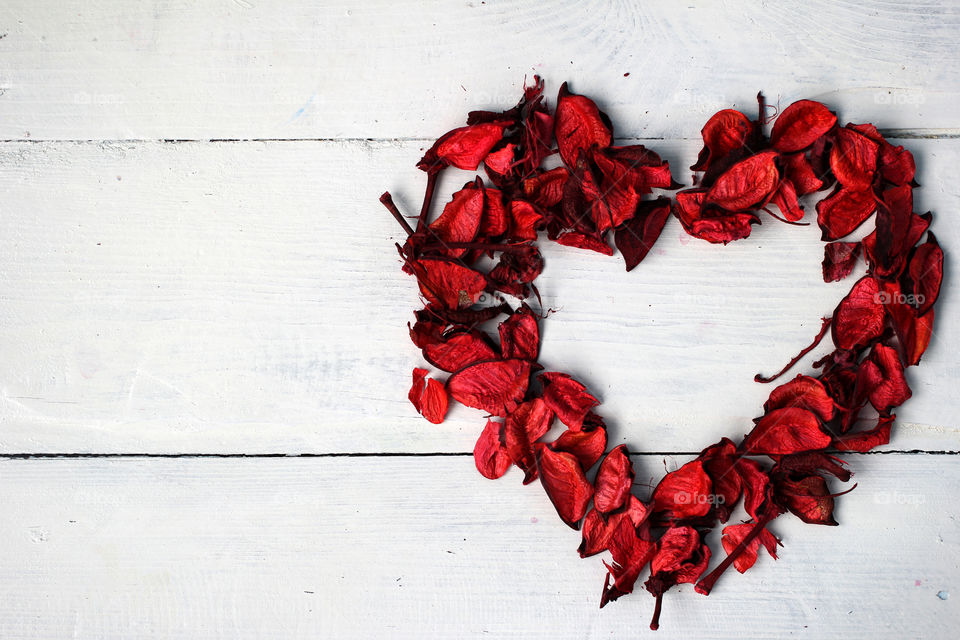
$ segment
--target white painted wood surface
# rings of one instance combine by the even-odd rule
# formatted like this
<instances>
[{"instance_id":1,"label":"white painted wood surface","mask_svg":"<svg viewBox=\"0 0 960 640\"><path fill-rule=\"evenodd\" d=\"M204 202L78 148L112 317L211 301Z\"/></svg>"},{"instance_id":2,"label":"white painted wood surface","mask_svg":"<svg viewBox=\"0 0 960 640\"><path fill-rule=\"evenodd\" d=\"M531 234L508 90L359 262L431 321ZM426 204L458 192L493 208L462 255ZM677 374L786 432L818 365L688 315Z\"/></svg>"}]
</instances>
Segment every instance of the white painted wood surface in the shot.
<instances>
[{"instance_id":1,"label":"white painted wood surface","mask_svg":"<svg viewBox=\"0 0 960 640\"><path fill-rule=\"evenodd\" d=\"M903 407L889 451L921 451L850 457L860 487L841 500L839 529L776 522L786 546L777 564L765 558L746 576L726 576L709 599L685 589L665 602L661 637L949 637L956 628L960 537L955 517L960 457L926 452L960 452L957 288L952 259L960 250L957 186L960 11L954 3L750 2L559 3L547 9L537 2L261 2L255 0L62 3L9 0L0 11L0 457L0 638L245 637L631 637L645 631L653 601L642 593L597 611L603 569L599 561L576 558L577 536L557 521L541 490L479 478L467 457L383 457L376 453L469 452L483 420L477 412L458 408L438 427L417 417L405 397L410 369L420 361L404 330L417 296L391 249L400 231L375 199L388 188L407 211L418 205L423 175L412 167L430 138L459 123L469 108L512 106L525 74L541 73L551 95L563 80L598 98L625 139L646 139L686 181L703 121L719 107L753 108L753 95L822 98L847 118L891 129L919 158L918 210L931 210L948 262L935 339L910 380L915 396ZM637 450L687 452L747 429L769 389L751 382L754 373L781 365L804 345L847 288L820 282L818 230L770 222L745 241L721 249L691 240L671 221L650 257L632 274L619 261L548 246L543 304L560 310L545 323L544 364L575 373L600 394L613 439ZM369 458L101 458L100 454L350 454L372 454ZM637 457L644 481L660 477L663 455ZM91 457L10 459L50 451Z\"/></svg>"}]
</instances>

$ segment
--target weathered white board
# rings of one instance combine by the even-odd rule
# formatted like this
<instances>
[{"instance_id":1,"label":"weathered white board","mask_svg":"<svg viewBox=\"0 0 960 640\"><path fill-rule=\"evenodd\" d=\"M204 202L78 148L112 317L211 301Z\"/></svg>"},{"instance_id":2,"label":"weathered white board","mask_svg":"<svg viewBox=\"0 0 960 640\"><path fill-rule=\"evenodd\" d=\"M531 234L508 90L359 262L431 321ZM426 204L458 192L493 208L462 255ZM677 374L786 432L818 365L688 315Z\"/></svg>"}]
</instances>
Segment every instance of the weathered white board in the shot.
<instances>
[{"instance_id":1,"label":"weathered white board","mask_svg":"<svg viewBox=\"0 0 960 640\"><path fill-rule=\"evenodd\" d=\"M932 210L947 264L936 334L921 366L908 374L915 395L900 411L889 453L847 456L860 487L838 501L839 528L814 527L783 517L772 528L785 542L779 562L763 557L746 576L726 575L708 599L685 587L667 595L659 638L935 638L956 636L960 538L955 506L960 487L960 332L954 256L959 254L957 167L960 163L960 6L951 2L720 2L344 1L180 0L75 2L4 0L0 18L0 639L417 637L598 638L645 636L654 600L642 592L597 610L604 573L600 560L576 557L578 535L562 525L539 487L522 487L515 473L495 483L479 477L469 456L382 455L469 452L483 421L479 412L455 408L442 426L425 423L405 399L411 368L421 362L405 331L418 298L392 247L401 230L376 200L388 188L411 214L418 205L424 178L413 166L430 139L459 124L468 109L510 107L526 78L542 74L551 98L563 81L599 100L623 140L642 140L670 161L676 177L687 183L703 121L717 109L733 106L753 115L758 89L776 106L803 97L825 100L844 120L873 121L918 156L917 210ZM788 227L770 219L745 241L718 248L690 239L672 220L645 263L628 275L619 260L551 246L539 286L547 309L542 362L580 377L600 398L613 443L628 442L634 451L692 452L722 436L746 432L769 390L751 379L784 363L807 342L850 285L821 283L818 229ZM685 456L635 455L639 493ZM169 456L188 452L216 455L364 453L364 457L103 457L124 452ZM444 182L447 194L471 176L463 173ZM86 458L29 457L51 451ZM796 369L804 372L825 344Z\"/></svg>"},{"instance_id":2,"label":"weathered white board","mask_svg":"<svg viewBox=\"0 0 960 640\"><path fill-rule=\"evenodd\" d=\"M401 2L219 0L215 2L99 0L93 4L4 0L0 14L0 139L388 138L438 136L472 108L509 106L517 101L524 78L539 74L549 81L551 96L566 79L577 92L596 94L623 136L694 138L710 113L732 105L753 111L758 90L785 104L800 97L819 98L857 118L890 127L955 132L960 126L960 67L956 45L960 12L955 2L864 2L821 0L715 2L708 0L550 2L477 0Z\"/></svg>"},{"instance_id":3,"label":"weathered white board","mask_svg":"<svg viewBox=\"0 0 960 640\"><path fill-rule=\"evenodd\" d=\"M413 279L403 274L393 244L403 233L376 198L389 187L405 210L417 210L423 186L418 143L340 141L245 143L7 143L0 145L0 234L6 245L0 256L0 420L0 452L297 452L470 451L484 421L479 411L460 408L442 426L427 425L406 399L412 368L423 361L405 332L419 299ZM546 274L538 281L544 307L558 310L544 323L543 364L578 376L600 396L615 439L648 451L696 451L723 436L747 432L771 388L751 381L757 370L774 371L805 346L851 284L821 282L822 245L817 227L789 227L769 218L749 239L722 248L689 238L672 219L646 262L627 274L621 260L557 246L548 247ZM901 409L893 449L960 450L960 392L954 355L960 348L957 284L948 271L935 338L921 366L909 372L915 396ZM960 205L953 183L960 156L957 140L903 140L920 158L918 209L936 211L934 227L950 261L960 253L960 231L950 221ZM650 141L676 168L692 165L699 143ZM829 339L797 371L828 349ZM450 190L468 177L448 180Z\"/></svg>"},{"instance_id":4,"label":"weathered white board","mask_svg":"<svg viewBox=\"0 0 960 640\"><path fill-rule=\"evenodd\" d=\"M478 476L469 457L435 458L56 460L0 461L0 537L0 635L4 638L286 638L627 638L647 635L654 600L644 591L597 609L605 572L599 556L582 560L575 553L580 536L561 523L539 486L523 487L516 472L493 483ZM658 638L946 638L958 627L960 541L955 504L960 487L960 461L956 456L891 455L851 457L859 488L838 500L839 527L818 527L784 516L771 527L784 543L776 562L765 556L746 574L725 574L709 598L696 594L689 584L666 594ZM661 457L635 457L638 483L662 472Z\"/></svg>"}]
</instances>

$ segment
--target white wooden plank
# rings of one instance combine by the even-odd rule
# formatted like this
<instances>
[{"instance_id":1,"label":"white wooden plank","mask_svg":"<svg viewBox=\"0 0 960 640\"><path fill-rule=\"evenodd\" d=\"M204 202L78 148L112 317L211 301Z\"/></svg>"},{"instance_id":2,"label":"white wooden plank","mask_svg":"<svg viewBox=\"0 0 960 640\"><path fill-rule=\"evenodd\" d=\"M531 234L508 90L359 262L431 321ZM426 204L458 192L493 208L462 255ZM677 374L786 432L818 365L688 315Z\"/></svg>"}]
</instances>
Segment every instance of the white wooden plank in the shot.
<instances>
[{"instance_id":1,"label":"white wooden plank","mask_svg":"<svg viewBox=\"0 0 960 640\"><path fill-rule=\"evenodd\" d=\"M205 3L176 0L141 4L115 0L69 4L28 0L7 0L0 11L0 139L73 139L415 137L437 136L459 121L468 108L510 106L517 100L524 75L543 74L553 93L565 79L578 91L597 95L624 136L695 137L709 113L732 105L752 111L758 89L785 103L801 97L825 99L849 118L894 128L957 129L960 79L956 42L960 34L960 13L955 3L807 0L719 3L700 0L596 3L568 0L545 6L529 1L406 2L293 0L277 3L242 0Z\"/></svg>"},{"instance_id":2,"label":"white wooden plank","mask_svg":"<svg viewBox=\"0 0 960 640\"><path fill-rule=\"evenodd\" d=\"M164 637L169 638L464 637L585 638L630 637L646 634L654 600L642 592L597 610L604 573L600 558L579 559L575 551L579 537L557 519L539 486L522 487L515 472L495 483L482 479L465 458L199 460L195 459L3 461L0 465L0 540L0 635L7 639ZM817 527L783 516L771 528L785 541L778 562L763 556L748 574L724 576L710 597L699 596L687 585L666 595L658 638L782 638L787 636L864 638L949 637L959 623L960 539L954 505L960 486L960 460L955 456L853 456L859 487L839 502L840 527ZM637 458L638 479L662 473L660 458Z\"/></svg>"},{"instance_id":3,"label":"white wooden plank","mask_svg":"<svg viewBox=\"0 0 960 640\"><path fill-rule=\"evenodd\" d=\"M412 166L420 154L417 143L300 142L296 143L138 144L11 143L0 146L0 233L5 246L0 255L0 450L7 452L229 452L470 451L483 419L478 411L458 408L441 427L424 422L405 399L411 369L423 361L405 333L417 301L414 281L400 272L393 243L400 229L376 199L388 187L408 211L416 208L424 180ZM627 275L619 259L551 247L541 287L545 307L560 310L545 321L543 364L581 377L600 397L615 440L646 451L696 451L717 438L746 432L770 389L751 381L757 370L774 371L807 343L850 284L824 285L820 279L821 246L816 229L764 224L746 241L720 248L693 241L671 220L648 261ZM935 339L921 366L909 373L915 396L902 408L894 449L957 450L960 407L956 279L946 279ZM921 166L917 208L937 211L934 227L949 257L960 253L960 233L948 216L960 206L953 186L960 141L910 140ZM690 165L698 147L694 142L656 142L656 146L676 166Z\"/></svg>"}]
</instances>

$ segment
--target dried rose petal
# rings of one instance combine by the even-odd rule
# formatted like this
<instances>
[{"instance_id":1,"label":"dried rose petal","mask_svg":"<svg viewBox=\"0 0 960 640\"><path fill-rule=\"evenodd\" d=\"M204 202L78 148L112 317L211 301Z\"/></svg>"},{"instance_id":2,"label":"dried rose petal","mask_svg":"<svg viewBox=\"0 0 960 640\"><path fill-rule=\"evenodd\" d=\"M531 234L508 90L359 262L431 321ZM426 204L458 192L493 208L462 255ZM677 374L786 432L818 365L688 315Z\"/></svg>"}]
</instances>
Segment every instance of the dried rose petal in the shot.
<instances>
[{"instance_id":1,"label":"dried rose petal","mask_svg":"<svg viewBox=\"0 0 960 640\"><path fill-rule=\"evenodd\" d=\"M497 355L493 348L488 344L483 334L478 331L455 333L428 343L422 347L424 358L434 366L448 372L457 371L473 363L496 359Z\"/></svg>"},{"instance_id":2,"label":"dried rose petal","mask_svg":"<svg viewBox=\"0 0 960 640\"><path fill-rule=\"evenodd\" d=\"M829 446L831 438L821 430L818 417L809 410L793 407L786 407L772 410L762 417L744 441L742 449L751 454L783 455L819 449Z\"/></svg>"},{"instance_id":3,"label":"dried rose petal","mask_svg":"<svg viewBox=\"0 0 960 640\"><path fill-rule=\"evenodd\" d=\"M653 493L652 501L655 512L664 512L666 518L681 519L708 515L713 501L711 497L712 483L704 469L702 460L695 460L668 474L659 483Z\"/></svg>"},{"instance_id":4,"label":"dried rose petal","mask_svg":"<svg viewBox=\"0 0 960 640\"><path fill-rule=\"evenodd\" d=\"M616 228L614 237L616 246L624 257L627 271L633 270L646 256L659 236L671 211L669 199L659 197L656 201L640 202L634 217Z\"/></svg>"},{"instance_id":5,"label":"dried rose petal","mask_svg":"<svg viewBox=\"0 0 960 640\"><path fill-rule=\"evenodd\" d=\"M574 530L578 529L593 495L593 487L586 478L577 458L571 454L553 451L541 443L536 448L537 469L544 489L563 521Z\"/></svg>"},{"instance_id":6,"label":"dried rose petal","mask_svg":"<svg viewBox=\"0 0 960 640\"><path fill-rule=\"evenodd\" d=\"M612 140L612 131L607 117L599 111L596 104L589 98L569 92L566 82L561 87L558 95L554 126L555 135L560 155L566 166L575 167L579 154L595 145L602 147L608 147Z\"/></svg>"},{"instance_id":7,"label":"dried rose petal","mask_svg":"<svg viewBox=\"0 0 960 640\"><path fill-rule=\"evenodd\" d=\"M856 191L839 186L831 195L817 203L818 223L822 231L822 239L826 241L839 239L849 234L862 224L876 210L876 197L871 190Z\"/></svg>"},{"instance_id":8,"label":"dried rose petal","mask_svg":"<svg viewBox=\"0 0 960 640\"><path fill-rule=\"evenodd\" d=\"M475 238L479 229L484 211L484 191L475 183L468 183L464 188L454 194L451 200L444 208L442 213L429 227L430 231L442 244L470 242ZM446 248L445 253L452 257L462 256L467 250L462 248Z\"/></svg>"},{"instance_id":9,"label":"dried rose petal","mask_svg":"<svg viewBox=\"0 0 960 640\"><path fill-rule=\"evenodd\" d=\"M633 468L626 445L618 445L604 459L599 468L595 481L595 489L594 502L596 510L605 514L615 510L624 505L630 495L634 478Z\"/></svg>"},{"instance_id":10,"label":"dried rose petal","mask_svg":"<svg viewBox=\"0 0 960 640\"><path fill-rule=\"evenodd\" d=\"M477 302L487 283L486 278L480 273L453 261L437 258L425 258L413 263L421 293L430 302L454 309L468 307Z\"/></svg>"},{"instance_id":11,"label":"dried rose petal","mask_svg":"<svg viewBox=\"0 0 960 640\"><path fill-rule=\"evenodd\" d=\"M605 450L607 437L606 428L600 427L589 431L566 429L555 441L549 445L553 450L573 454L579 461L584 471L589 470L600 458Z\"/></svg>"},{"instance_id":12,"label":"dried rose petal","mask_svg":"<svg viewBox=\"0 0 960 640\"><path fill-rule=\"evenodd\" d=\"M862 191L868 189L872 185L877 164L879 145L874 141L852 129L846 127L838 129L835 142L830 154L830 168L840 184L854 191Z\"/></svg>"},{"instance_id":13,"label":"dried rose petal","mask_svg":"<svg viewBox=\"0 0 960 640\"><path fill-rule=\"evenodd\" d=\"M577 232L572 231L562 234L557 238L557 242L562 245L567 246L595 251L604 255L613 255L613 249L603 240L595 236Z\"/></svg>"},{"instance_id":14,"label":"dried rose petal","mask_svg":"<svg viewBox=\"0 0 960 640\"><path fill-rule=\"evenodd\" d=\"M483 476L490 479L496 479L502 477L510 467L512 461L501 441L500 435L503 424L492 420L488 420L484 429L477 441L473 453L476 467Z\"/></svg>"},{"instance_id":15,"label":"dried rose petal","mask_svg":"<svg viewBox=\"0 0 960 640\"><path fill-rule=\"evenodd\" d=\"M833 518L834 498L830 493L824 478L814 475L805 477L799 480L783 479L776 485L777 498L788 509L806 523L836 526L838 522Z\"/></svg>"},{"instance_id":16,"label":"dried rose petal","mask_svg":"<svg viewBox=\"0 0 960 640\"><path fill-rule=\"evenodd\" d=\"M544 386L543 398L564 424L571 429L578 430L582 428L586 416L591 409L599 404L598 400L586 390L586 387L565 373L553 372L543 372L538 378Z\"/></svg>"},{"instance_id":17,"label":"dried rose petal","mask_svg":"<svg viewBox=\"0 0 960 640\"><path fill-rule=\"evenodd\" d=\"M642 524L650 513L650 508L634 496L629 494L627 502L621 509L607 515L603 515L596 509L590 510L585 517L582 529L582 541L578 551L582 558L594 555L608 549L611 540L617 530L626 521L634 530Z\"/></svg>"},{"instance_id":18,"label":"dried rose petal","mask_svg":"<svg viewBox=\"0 0 960 640\"><path fill-rule=\"evenodd\" d=\"M466 406L483 410L493 415L503 417L514 411L522 400L527 390L531 368L530 362L516 359L485 362L473 364L451 375L447 382L447 390L451 397Z\"/></svg>"},{"instance_id":19,"label":"dried rose petal","mask_svg":"<svg viewBox=\"0 0 960 640\"><path fill-rule=\"evenodd\" d=\"M757 132L757 125L741 112L731 109L724 109L713 115L704 126L701 133L704 142L704 146L700 153L696 164L690 167L694 171L707 171L711 165L723 160L729 153L742 149Z\"/></svg>"},{"instance_id":20,"label":"dried rose petal","mask_svg":"<svg viewBox=\"0 0 960 640\"><path fill-rule=\"evenodd\" d=\"M880 412L887 412L892 408L903 404L912 394L904 376L904 369L896 350L882 344L875 344L871 350L869 358L862 363L858 373L862 388L868 391L870 403Z\"/></svg>"},{"instance_id":21,"label":"dried rose petal","mask_svg":"<svg viewBox=\"0 0 960 640\"><path fill-rule=\"evenodd\" d=\"M863 276L852 288L846 297L839 303L833 316L832 333L834 344L841 349L850 349L867 344L882 333L885 313L883 304L884 300L876 281L871 276Z\"/></svg>"},{"instance_id":22,"label":"dried rose petal","mask_svg":"<svg viewBox=\"0 0 960 640\"><path fill-rule=\"evenodd\" d=\"M533 447L534 443L547 433L555 415L541 398L535 398L522 404L507 416L503 430L503 442L507 453L515 464L525 472L524 485L536 479L536 465Z\"/></svg>"},{"instance_id":23,"label":"dried rose petal","mask_svg":"<svg viewBox=\"0 0 960 640\"><path fill-rule=\"evenodd\" d=\"M798 151L810 146L821 136L828 132L837 122L836 115L831 112L822 104L811 100L800 100L788 106L779 116L774 124L770 138L772 146L779 151L786 153Z\"/></svg>"},{"instance_id":24,"label":"dried rose petal","mask_svg":"<svg viewBox=\"0 0 960 640\"><path fill-rule=\"evenodd\" d=\"M932 308L939 295L943 274L943 252L932 232L928 232L927 241L915 248L909 260L906 271L906 276L909 283L909 290L913 297L912 304L916 309L917 315L922 315Z\"/></svg>"},{"instance_id":25,"label":"dried rose petal","mask_svg":"<svg viewBox=\"0 0 960 640\"><path fill-rule=\"evenodd\" d=\"M730 211L741 211L766 201L776 190L780 177L774 161L777 154L773 151L764 151L739 162L722 174L707 192L705 202L714 204Z\"/></svg>"},{"instance_id":26,"label":"dried rose petal","mask_svg":"<svg viewBox=\"0 0 960 640\"><path fill-rule=\"evenodd\" d=\"M841 280L848 276L855 266L860 253L861 243L857 242L832 242L824 245L824 258L822 264L822 270L824 282L832 282Z\"/></svg>"},{"instance_id":27,"label":"dried rose petal","mask_svg":"<svg viewBox=\"0 0 960 640\"><path fill-rule=\"evenodd\" d=\"M418 168L428 172L436 172L449 165L466 170L475 171L488 153L502 138L504 123L484 123L455 129L442 136L424 156L418 164Z\"/></svg>"},{"instance_id":28,"label":"dried rose petal","mask_svg":"<svg viewBox=\"0 0 960 640\"><path fill-rule=\"evenodd\" d=\"M524 305L512 314L509 318L499 325L502 357L506 359L515 358L526 360L535 361L539 350L539 332L537 318L528 306Z\"/></svg>"},{"instance_id":29,"label":"dried rose petal","mask_svg":"<svg viewBox=\"0 0 960 640\"><path fill-rule=\"evenodd\" d=\"M833 418L834 412L834 402L821 381L806 375L799 375L792 380L779 386L773 390L764 406L766 412L788 407L795 407L808 410L815 414L821 421L827 422Z\"/></svg>"},{"instance_id":30,"label":"dried rose petal","mask_svg":"<svg viewBox=\"0 0 960 640\"><path fill-rule=\"evenodd\" d=\"M764 527L759 534L750 541L745 549L734 559L734 568L742 574L755 564L759 547L762 544L772 558L777 560L776 548L781 542ZM725 551L729 554L750 534L755 527L754 523L741 524L728 526L723 529L721 542Z\"/></svg>"},{"instance_id":31,"label":"dried rose petal","mask_svg":"<svg viewBox=\"0 0 960 640\"><path fill-rule=\"evenodd\" d=\"M432 378L426 380L427 369L415 368L413 372L413 383L407 396L419 413L432 423L437 424L442 423L448 408L448 397L443 384Z\"/></svg>"}]
</instances>

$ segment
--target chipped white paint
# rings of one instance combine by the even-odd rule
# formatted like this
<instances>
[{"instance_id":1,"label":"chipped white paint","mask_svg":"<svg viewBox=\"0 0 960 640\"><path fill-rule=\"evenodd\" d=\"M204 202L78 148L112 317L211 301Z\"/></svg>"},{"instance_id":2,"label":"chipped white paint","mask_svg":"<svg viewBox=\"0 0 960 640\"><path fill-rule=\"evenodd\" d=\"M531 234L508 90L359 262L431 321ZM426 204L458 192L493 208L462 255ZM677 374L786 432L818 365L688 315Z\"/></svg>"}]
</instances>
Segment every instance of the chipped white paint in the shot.
<instances>
[{"instance_id":1,"label":"chipped white paint","mask_svg":"<svg viewBox=\"0 0 960 640\"><path fill-rule=\"evenodd\" d=\"M758 88L771 98L821 97L847 117L896 130L919 160L918 209L936 212L934 228L949 257L960 254L958 198L960 65L955 64L960 11L936 2L560 2L325 2L95 2L76 5L9 0L0 7L0 437L0 453L212 453L469 452L482 420L479 413L456 408L442 426L425 424L404 399L410 370L419 360L404 331L417 296L391 248L401 231L375 200L387 188L405 211L417 206L423 177L413 166L428 138L458 123L468 108L511 106L524 75L543 74L552 93L563 79L598 97L625 138L649 138L682 180L697 152L696 132L711 111L733 105L751 112ZM645 632L652 602L642 595L597 611L603 566L576 558L577 536L557 522L542 492L510 477L493 484L477 476L468 457L369 458L0 460L0 638L632 637ZM805 345L848 286L820 283L818 230L766 223L748 240L719 249L692 240L672 220L649 258L631 275L615 260L550 246L541 287L545 305L560 310L545 324L544 364L575 373L602 397L613 440L647 451L694 451L724 435L745 432L769 389L751 382L754 373L780 365ZM840 529L777 522L786 545L778 564L764 558L749 575L726 578L708 599L686 590L666 601L660 637L943 637L960 622L955 605L960 545L953 506L960 482L956 455L851 456L860 488L840 502ZM910 378L915 395L900 412L891 450L960 451L958 288L949 263L932 346ZM644 483L663 472L659 456L637 457Z\"/></svg>"}]
</instances>

